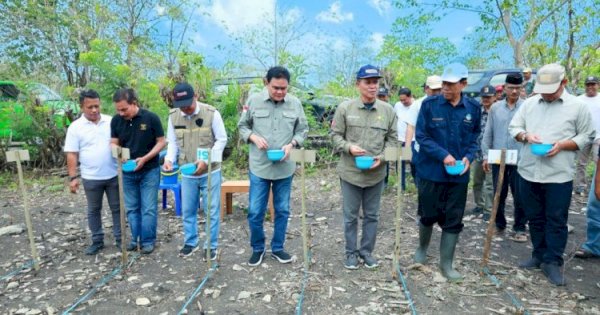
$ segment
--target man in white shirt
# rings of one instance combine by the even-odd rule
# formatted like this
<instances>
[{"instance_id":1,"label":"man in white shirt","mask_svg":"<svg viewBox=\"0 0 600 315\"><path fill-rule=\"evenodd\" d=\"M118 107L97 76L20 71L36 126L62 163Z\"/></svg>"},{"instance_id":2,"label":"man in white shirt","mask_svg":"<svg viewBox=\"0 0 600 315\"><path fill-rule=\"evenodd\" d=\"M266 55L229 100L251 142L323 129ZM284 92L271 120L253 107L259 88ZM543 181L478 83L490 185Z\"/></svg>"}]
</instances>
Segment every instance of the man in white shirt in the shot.
<instances>
[{"instance_id":1,"label":"man in white shirt","mask_svg":"<svg viewBox=\"0 0 600 315\"><path fill-rule=\"evenodd\" d=\"M410 146L414 140L414 136L410 139L406 139L407 125L405 121L409 114L410 109L415 101L409 88L401 87L398 93L399 97L399 101L394 106L394 110L398 119L397 125L398 139L403 144L406 140L406 145ZM405 190L405 180L404 173L405 175L406 162L402 160L401 165L401 175L402 173L401 184L402 190ZM413 167L411 169L411 173L413 177L415 176Z\"/></svg>"},{"instance_id":2,"label":"man in white shirt","mask_svg":"<svg viewBox=\"0 0 600 315\"><path fill-rule=\"evenodd\" d=\"M184 240L184 245L181 249L179 255L185 257L190 255L199 248L197 221L197 216L200 194L202 195L203 204L205 215L210 215L210 245L207 238L204 245L203 257L206 261L206 249L210 247L210 259L215 260L217 256L218 239L220 223L221 163L222 153L227 141L227 135L221 115L214 107L197 101L197 97L192 86L187 83L178 83L173 90L173 104L175 108L170 111L168 120L167 135L168 147L163 166L164 171L171 171L176 160L181 165L194 162L197 166L194 175L182 175L182 209ZM208 164L197 156L198 148L211 149L211 186L209 191L207 186L208 178ZM208 194L211 194L211 205L207 204Z\"/></svg>"},{"instance_id":3,"label":"man in white shirt","mask_svg":"<svg viewBox=\"0 0 600 315\"><path fill-rule=\"evenodd\" d=\"M69 179L69 186L71 193L76 193L79 187L79 181L77 173L78 162L80 167L82 182L87 201L87 209L88 225L92 235L92 243L84 252L88 255L94 255L104 248L104 236L102 225L101 211L103 195L106 194L109 206L111 210L113 224L112 228L116 246L120 249L121 243L121 232L119 210L120 210L116 161L112 158L110 143L111 131L110 127L111 117L100 113L100 97L94 89L81 92L79 99L82 116L71 124L67 131L64 149L66 154Z\"/></svg>"},{"instance_id":4,"label":"man in white shirt","mask_svg":"<svg viewBox=\"0 0 600 315\"><path fill-rule=\"evenodd\" d=\"M578 163L576 173L575 194L584 194L588 187L587 172L587 166L591 156L595 162L599 156L597 155L600 142L600 97L598 94L599 78L594 76L588 76L585 81L585 94L579 96L578 98L587 105L590 111L596 132L596 137L595 141L586 145L578 154ZM593 195L593 190L589 192Z\"/></svg>"}]
</instances>

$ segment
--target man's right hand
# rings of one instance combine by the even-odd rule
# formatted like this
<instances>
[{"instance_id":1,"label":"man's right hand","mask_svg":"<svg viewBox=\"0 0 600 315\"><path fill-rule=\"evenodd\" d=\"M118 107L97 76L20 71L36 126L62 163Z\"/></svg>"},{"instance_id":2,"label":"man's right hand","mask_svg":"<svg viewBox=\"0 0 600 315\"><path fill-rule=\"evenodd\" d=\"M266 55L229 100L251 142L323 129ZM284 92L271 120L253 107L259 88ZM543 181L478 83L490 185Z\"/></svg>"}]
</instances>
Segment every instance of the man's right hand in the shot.
<instances>
[{"instance_id":1,"label":"man's right hand","mask_svg":"<svg viewBox=\"0 0 600 315\"><path fill-rule=\"evenodd\" d=\"M443 163L445 165L454 166L456 161L454 157L451 155L449 154L444 158Z\"/></svg>"},{"instance_id":2,"label":"man's right hand","mask_svg":"<svg viewBox=\"0 0 600 315\"><path fill-rule=\"evenodd\" d=\"M76 177L75 179L71 180L69 184L69 186L70 192L74 194L78 192L77 191L79 186L79 181Z\"/></svg>"},{"instance_id":3,"label":"man's right hand","mask_svg":"<svg viewBox=\"0 0 600 315\"><path fill-rule=\"evenodd\" d=\"M268 142L263 138L255 134L251 134L249 138L249 140L255 144L259 149L264 150L268 149Z\"/></svg>"},{"instance_id":4,"label":"man's right hand","mask_svg":"<svg viewBox=\"0 0 600 315\"><path fill-rule=\"evenodd\" d=\"M173 170L173 163L170 161L165 159L165 160L162 167L165 172L169 172Z\"/></svg>"},{"instance_id":5,"label":"man's right hand","mask_svg":"<svg viewBox=\"0 0 600 315\"><path fill-rule=\"evenodd\" d=\"M540 137L538 135L527 133L525 138L528 143L542 143L542 141Z\"/></svg>"},{"instance_id":6,"label":"man's right hand","mask_svg":"<svg viewBox=\"0 0 600 315\"><path fill-rule=\"evenodd\" d=\"M351 145L349 149L349 153L354 156L362 156L366 154L366 151L360 147L356 145Z\"/></svg>"}]
</instances>

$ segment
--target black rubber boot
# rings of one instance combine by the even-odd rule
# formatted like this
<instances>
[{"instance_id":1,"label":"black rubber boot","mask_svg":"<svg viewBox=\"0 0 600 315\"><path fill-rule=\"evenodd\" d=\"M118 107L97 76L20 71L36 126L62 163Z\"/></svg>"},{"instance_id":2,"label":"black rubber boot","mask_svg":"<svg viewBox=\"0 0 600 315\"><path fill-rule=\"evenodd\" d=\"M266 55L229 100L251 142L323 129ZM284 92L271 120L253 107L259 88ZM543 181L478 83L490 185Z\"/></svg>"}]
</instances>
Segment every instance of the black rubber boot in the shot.
<instances>
[{"instance_id":1,"label":"black rubber boot","mask_svg":"<svg viewBox=\"0 0 600 315\"><path fill-rule=\"evenodd\" d=\"M451 282L459 282L463 280L462 275L456 271L453 267L453 261L455 250L456 245L458 241L459 233L452 233L442 232L440 244L440 269L443 276L447 278Z\"/></svg>"},{"instance_id":2,"label":"black rubber boot","mask_svg":"<svg viewBox=\"0 0 600 315\"><path fill-rule=\"evenodd\" d=\"M415 252L414 257L414 262L417 263L424 264L427 259L427 251L430 241L433 229L433 225L426 228L421 222L419 225L419 246Z\"/></svg>"}]
</instances>

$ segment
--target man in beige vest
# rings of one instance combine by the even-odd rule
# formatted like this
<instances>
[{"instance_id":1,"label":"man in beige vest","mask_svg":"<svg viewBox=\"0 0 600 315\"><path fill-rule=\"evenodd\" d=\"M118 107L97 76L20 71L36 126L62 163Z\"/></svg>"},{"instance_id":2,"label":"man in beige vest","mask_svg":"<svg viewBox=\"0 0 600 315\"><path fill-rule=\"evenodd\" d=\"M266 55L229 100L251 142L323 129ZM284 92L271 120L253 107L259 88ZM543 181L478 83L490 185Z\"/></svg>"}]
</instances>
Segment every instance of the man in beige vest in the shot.
<instances>
[{"instance_id":1,"label":"man in beige vest","mask_svg":"<svg viewBox=\"0 0 600 315\"><path fill-rule=\"evenodd\" d=\"M204 250L210 246L210 260L216 259L218 246L221 180L220 162L222 158L222 153L227 141L227 136L221 115L214 107L197 101L197 97L192 86L185 82L176 84L173 90L174 109L170 111L167 130L168 149L163 166L164 172L173 171L174 162L178 161L180 165L191 163L196 163L196 172L191 175L182 175L182 209L184 236L184 246L180 251L179 255L185 257L190 255L199 248L198 243L197 212L201 193L205 216L210 208L210 244L207 239L204 244ZM211 183L210 192L207 186L208 176L208 164L198 156L199 149L211 149ZM211 196L211 205L207 204L209 192ZM206 261L206 251L202 251Z\"/></svg>"}]
</instances>

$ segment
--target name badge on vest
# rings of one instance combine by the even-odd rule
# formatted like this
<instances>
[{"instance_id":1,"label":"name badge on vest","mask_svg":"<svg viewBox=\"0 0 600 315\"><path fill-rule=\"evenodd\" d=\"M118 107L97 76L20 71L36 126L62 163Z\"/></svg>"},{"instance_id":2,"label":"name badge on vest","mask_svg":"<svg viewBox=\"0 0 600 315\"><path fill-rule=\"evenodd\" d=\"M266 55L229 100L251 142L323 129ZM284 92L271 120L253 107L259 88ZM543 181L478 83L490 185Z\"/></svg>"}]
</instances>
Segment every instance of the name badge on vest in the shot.
<instances>
[{"instance_id":1,"label":"name badge on vest","mask_svg":"<svg viewBox=\"0 0 600 315\"><path fill-rule=\"evenodd\" d=\"M209 150L211 150L208 148L197 148L197 160L200 160L208 163ZM217 154L212 154L215 152L211 152L211 162L221 162L221 157L216 155Z\"/></svg>"}]
</instances>

